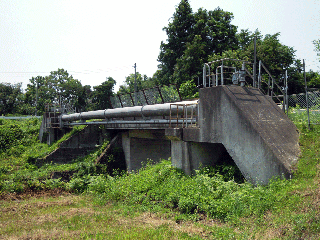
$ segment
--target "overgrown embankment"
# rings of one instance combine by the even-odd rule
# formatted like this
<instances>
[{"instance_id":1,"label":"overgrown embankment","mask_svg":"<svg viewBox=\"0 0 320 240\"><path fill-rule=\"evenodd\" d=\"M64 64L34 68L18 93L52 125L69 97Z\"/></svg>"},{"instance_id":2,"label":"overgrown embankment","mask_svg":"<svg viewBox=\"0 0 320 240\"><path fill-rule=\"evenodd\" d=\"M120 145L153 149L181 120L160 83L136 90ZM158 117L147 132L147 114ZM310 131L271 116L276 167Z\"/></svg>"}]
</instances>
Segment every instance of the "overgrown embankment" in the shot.
<instances>
[{"instance_id":1,"label":"overgrown embankment","mask_svg":"<svg viewBox=\"0 0 320 240\"><path fill-rule=\"evenodd\" d=\"M60 164L48 163L38 167L34 164L37 159L43 158L58 148L61 143L77 132L83 130L83 126L74 127L72 131L65 135L60 140L49 146L39 142L38 137L41 120L37 119L17 120L8 120L0 119L0 143L1 147L0 154L0 194L13 193L20 193L29 190L42 190L60 188L67 190L73 190L73 185L64 179L57 178L53 175L58 172L70 172L73 179L80 178L88 173L94 175L99 173L112 174L112 163L114 159L112 155L109 156L110 168L102 164L95 164L95 160L101 153L108 143L107 139L100 147L85 157L74 160L67 164Z\"/></svg>"},{"instance_id":2,"label":"overgrown embankment","mask_svg":"<svg viewBox=\"0 0 320 240\"><path fill-rule=\"evenodd\" d=\"M103 165L95 165L94 161L100 154L108 142L104 143L99 149L86 157L69 164L54 165L48 164L39 168L30 163L30 159L40 156L54 147L38 143L37 136L38 120L26 120L19 122L2 122L2 126L8 123L10 127L3 130L6 134L10 128L15 130L17 138L9 141L0 156L0 188L3 193L12 192L22 192L27 189L53 189L57 188L92 196L100 204L112 203L122 209L134 208L138 211L145 211L162 214L173 217L176 222L190 220L197 221L208 218L215 219L222 224L227 224L229 231L220 231L210 233L213 238L219 238L217 233L222 234L221 240L232 235L236 239L284 238L289 239L319 239L320 233L320 126L313 126L310 131L303 122L296 120L296 124L300 132L300 144L302 153L293 179L274 179L266 186L253 186L246 182L233 181L232 175L221 174L234 170L229 165L218 169L206 168L199 171L193 176L187 176L182 172L171 165L169 161L164 160L156 165L148 164L137 173L113 172L110 164L116 163L114 158L110 155L109 164ZM74 171L70 181L65 182L60 179L50 179L51 173L59 170L67 170Z\"/></svg>"}]
</instances>

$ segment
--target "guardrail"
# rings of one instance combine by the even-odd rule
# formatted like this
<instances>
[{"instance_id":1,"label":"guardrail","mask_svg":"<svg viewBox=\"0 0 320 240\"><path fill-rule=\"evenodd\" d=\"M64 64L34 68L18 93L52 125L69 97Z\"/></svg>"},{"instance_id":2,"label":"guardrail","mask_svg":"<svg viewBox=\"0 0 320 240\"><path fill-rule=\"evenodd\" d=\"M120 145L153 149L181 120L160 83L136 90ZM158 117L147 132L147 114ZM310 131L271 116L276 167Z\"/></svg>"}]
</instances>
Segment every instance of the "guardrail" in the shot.
<instances>
[{"instance_id":1,"label":"guardrail","mask_svg":"<svg viewBox=\"0 0 320 240\"><path fill-rule=\"evenodd\" d=\"M131 93L121 94L117 94L110 98L110 103L111 101L112 108L120 108L127 107L140 106L158 104L169 103L171 102L182 101L180 93L177 85L173 84L173 85L159 87L159 86L147 89L144 89L140 91ZM137 102L135 103L134 99L137 99Z\"/></svg>"},{"instance_id":2,"label":"guardrail","mask_svg":"<svg viewBox=\"0 0 320 240\"><path fill-rule=\"evenodd\" d=\"M43 116L11 116L13 117L0 116L0 119L7 119L16 120L23 119L36 118L40 118Z\"/></svg>"}]
</instances>

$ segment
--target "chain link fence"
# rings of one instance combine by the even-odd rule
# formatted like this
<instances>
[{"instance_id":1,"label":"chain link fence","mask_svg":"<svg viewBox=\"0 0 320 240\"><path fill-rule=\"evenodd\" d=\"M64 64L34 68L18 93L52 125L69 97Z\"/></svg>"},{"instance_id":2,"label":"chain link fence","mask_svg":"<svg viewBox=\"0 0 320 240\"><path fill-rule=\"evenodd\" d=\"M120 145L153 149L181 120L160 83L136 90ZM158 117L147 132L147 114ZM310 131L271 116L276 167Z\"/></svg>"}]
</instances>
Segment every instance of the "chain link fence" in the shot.
<instances>
[{"instance_id":1,"label":"chain link fence","mask_svg":"<svg viewBox=\"0 0 320 240\"><path fill-rule=\"evenodd\" d=\"M113 108L119 108L126 107L139 106L157 104L167 103L172 102L181 101L181 97L178 89L176 85L171 85L167 86L157 87L142 90L135 93L121 94L117 94L111 97L110 101Z\"/></svg>"},{"instance_id":2,"label":"chain link fence","mask_svg":"<svg viewBox=\"0 0 320 240\"><path fill-rule=\"evenodd\" d=\"M293 120L304 122L306 121L311 124L320 124L320 92L319 90L315 90L313 91L308 91L307 94L305 93L289 95L288 98L288 105L289 109L288 113L289 117Z\"/></svg>"}]
</instances>

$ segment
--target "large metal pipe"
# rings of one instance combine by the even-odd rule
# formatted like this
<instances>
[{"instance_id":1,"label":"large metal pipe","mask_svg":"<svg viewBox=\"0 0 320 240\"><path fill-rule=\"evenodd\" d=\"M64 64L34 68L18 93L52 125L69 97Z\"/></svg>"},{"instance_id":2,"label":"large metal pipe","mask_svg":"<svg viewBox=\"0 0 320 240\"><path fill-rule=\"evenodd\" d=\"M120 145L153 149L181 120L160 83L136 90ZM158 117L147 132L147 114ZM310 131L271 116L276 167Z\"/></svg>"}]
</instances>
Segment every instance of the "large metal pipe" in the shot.
<instances>
[{"instance_id":1,"label":"large metal pipe","mask_svg":"<svg viewBox=\"0 0 320 240\"><path fill-rule=\"evenodd\" d=\"M62 115L61 118L62 121L72 121L81 120L100 119L118 118L133 117L143 117L164 116L170 116L170 105L174 104L172 110L172 114L177 114L177 108L178 110L178 114L183 114L184 109L182 105L190 105L191 108L195 108L198 100L193 101L186 101L171 103L160 104L140 106L128 107L112 109L101 110L77 113L66 115Z\"/></svg>"},{"instance_id":2,"label":"large metal pipe","mask_svg":"<svg viewBox=\"0 0 320 240\"><path fill-rule=\"evenodd\" d=\"M68 126L79 125L102 125L121 124L133 124L137 125L144 124L151 124L149 125L156 124L170 124L170 120L166 119L151 119L149 120L120 120L100 121L96 121L88 122L82 123L84 122L79 122L65 123L64 125ZM172 125L181 124L187 124L185 123L191 124L195 124L195 120L194 119L182 120L184 119L180 119L171 122Z\"/></svg>"}]
</instances>

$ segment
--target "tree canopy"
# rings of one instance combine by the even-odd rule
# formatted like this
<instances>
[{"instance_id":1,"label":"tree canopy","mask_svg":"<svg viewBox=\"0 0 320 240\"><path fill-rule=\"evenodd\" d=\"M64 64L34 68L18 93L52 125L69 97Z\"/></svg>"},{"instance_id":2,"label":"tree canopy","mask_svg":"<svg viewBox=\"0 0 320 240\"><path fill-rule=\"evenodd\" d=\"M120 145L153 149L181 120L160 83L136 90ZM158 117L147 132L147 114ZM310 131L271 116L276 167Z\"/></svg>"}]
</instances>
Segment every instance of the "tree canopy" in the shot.
<instances>
[{"instance_id":1,"label":"tree canopy","mask_svg":"<svg viewBox=\"0 0 320 240\"><path fill-rule=\"evenodd\" d=\"M139 91L143 89L151 88L155 86L155 83L153 79L148 77L146 76L148 75L142 75L138 72L136 72L136 78L134 73L127 76L125 82L121 85L120 86L118 93L120 94L129 93L133 93L135 90L134 86L135 84L135 77L136 79L137 87L137 91Z\"/></svg>"},{"instance_id":2,"label":"tree canopy","mask_svg":"<svg viewBox=\"0 0 320 240\"><path fill-rule=\"evenodd\" d=\"M93 107L93 109L97 110L100 109L105 109L112 108L110 101L110 98L113 94L113 90L116 83L116 82L112 77L108 77L106 81L105 81L101 84L97 86L93 87L94 90L91 95L92 99Z\"/></svg>"},{"instance_id":3,"label":"tree canopy","mask_svg":"<svg viewBox=\"0 0 320 240\"><path fill-rule=\"evenodd\" d=\"M31 78L26 90L26 102L32 106L37 107L37 109L41 114L45 109L45 104L51 104L55 102L59 102L64 104L68 104L76 108L81 111L85 109L86 102L85 100L87 91L84 90L82 85L80 81L76 79L65 70L63 69L59 69L56 71L52 71L49 76L39 76Z\"/></svg>"},{"instance_id":4,"label":"tree canopy","mask_svg":"<svg viewBox=\"0 0 320 240\"><path fill-rule=\"evenodd\" d=\"M207 61L210 54L214 53L218 54L228 50L237 48L238 42L236 35L237 27L231 24L233 17L232 13L224 11L218 7L213 11L208 11L201 8L194 14L187 0L182 0L178 6L168 26L163 28L168 37L166 42L161 42L160 49L160 53L158 57L159 65L158 64L159 71L156 72L155 76L159 84L177 83L179 85L189 80L193 80L202 74L202 64Z\"/></svg>"},{"instance_id":5,"label":"tree canopy","mask_svg":"<svg viewBox=\"0 0 320 240\"><path fill-rule=\"evenodd\" d=\"M19 112L19 108L22 108L24 97L22 93L21 83L16 84L6 83L0 83L0 115L15 114L13 113Z\"/></svg>"}]
</instances>

